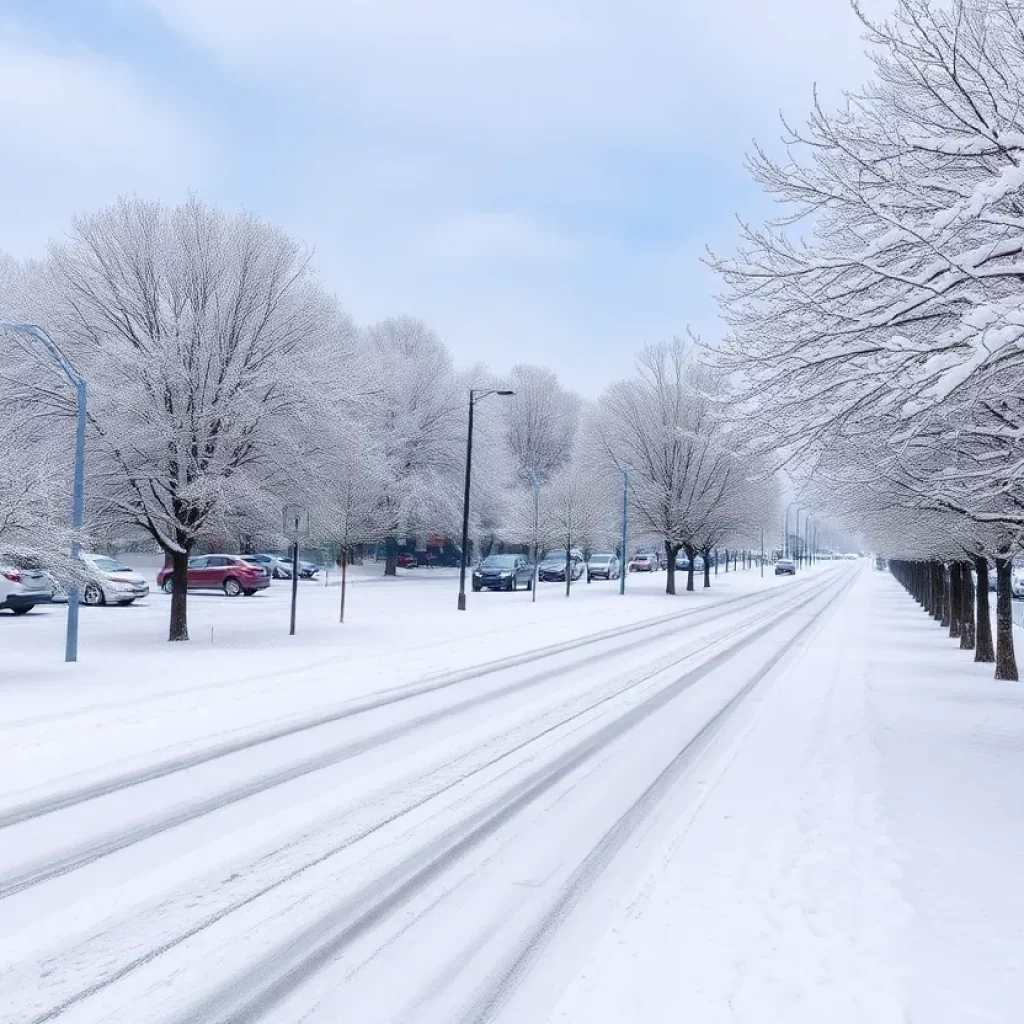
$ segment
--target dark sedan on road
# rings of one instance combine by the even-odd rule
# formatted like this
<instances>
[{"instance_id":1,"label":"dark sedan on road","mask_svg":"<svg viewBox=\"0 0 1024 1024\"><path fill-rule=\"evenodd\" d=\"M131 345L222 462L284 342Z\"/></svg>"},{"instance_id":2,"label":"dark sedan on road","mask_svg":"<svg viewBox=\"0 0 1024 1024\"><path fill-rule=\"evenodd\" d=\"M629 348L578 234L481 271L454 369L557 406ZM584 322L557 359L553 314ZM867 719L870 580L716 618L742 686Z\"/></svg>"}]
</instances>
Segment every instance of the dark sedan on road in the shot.
<instances>
[{"instance_id":1,"label":"dark sedan on road","mask_svg":"<svg viewBox=\"0 0 1024 1024\"><path fill-rule=\"evenodd\" d=\"M515 591L521 586L528 590L532 590L533 580L533 568L522 555L489 555L474 570L472 576L472 591L478 592L484 589L493 589Z\"/></svg>"},{"instance_id":2,"label":"dark sedan on road","mask_svg":"<svg viewBox=\"0 0 1024 1024\"><path fill-rule=\"evenodd\" d=\"M796 576L796 567L795 562L791 559L782 558L777 561L775 567L775 576L787 575Z\"/></svg>"}]
</instances>

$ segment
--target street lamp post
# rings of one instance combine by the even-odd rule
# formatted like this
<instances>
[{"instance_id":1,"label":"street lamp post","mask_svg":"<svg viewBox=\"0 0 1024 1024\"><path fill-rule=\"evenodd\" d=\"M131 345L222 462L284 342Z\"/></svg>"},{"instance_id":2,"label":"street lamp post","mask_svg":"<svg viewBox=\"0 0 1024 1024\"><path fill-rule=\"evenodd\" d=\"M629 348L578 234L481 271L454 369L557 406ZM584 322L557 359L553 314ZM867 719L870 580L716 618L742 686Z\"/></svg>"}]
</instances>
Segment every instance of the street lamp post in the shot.
<instances>
[{"instance_id":1,"label":"street lamp post","mask_svg":"<svg viewBox=\"0 0 1024 1024\"><path fill-rule=\"evenodd\" d=\"M533 551L532 560L533 564L531 592L531 603L536 603L538 576L538 567L537 563L539 524L539 482L535 472L532 468L529 472L533 492L534 506Z\"/></svg>"},{"instance_id":2,"label":"street lamp post","mask_svg":"<svg viewBox=\"0 0 1024 1024\"><path fill-rule=\"evenodd\" d=\"M468 540L471 481L471 470L474 412L475 404L490 395L513 396L515 391L499 389L488 389L484 390L470 389L469 396L469 409L464 491L464 500L460 562L460 576L458 600L457 604L458 610L466 610L465 580Z\"/></svg>"},{"instance_id":3,"label":"street lamp post","mask_svg":"<svg viewBox=\"0 0 1024 1024\"><path fill-rule=\"evenodd\" d=\"M794 506L798 506L797 521L799 521L799 501L793 500L787 505L784 517L783 550L783 557L787 558L791 557L789 526L789 515Z\"/></svg>"},{"instance_id":4,"label":"street lamp post","mask_svg":"<svg viewBox=\"0 0 1024 1024\"><path fill-rule=\"evenodd\" d=\"M39 325L23 322L0 320L0 327L29 337L41 343L75 389L77 408L75 462L73 480L72 528L74 532L71 549L72 561L77 560L81 550L80 532L84 524L84 473L87 399L86 401L86 384L50 335ZM79 615L79 589L73 576L68 594L68 603L65 654L65 662L77 662Z\"/></svg>"},{"instance_id":5,"label":"street lamp post","mask_svg":"<svg viewBox=\"0 0 1024 1024\"><path fill-rule=\"evenodd\" d=\"M621 550L619 584L619 592L620 596L624 595L627 565L628 521L628 503L629 467L622 469L623 479L622 527L621 536Z\"/></svg>"}]
</instances>

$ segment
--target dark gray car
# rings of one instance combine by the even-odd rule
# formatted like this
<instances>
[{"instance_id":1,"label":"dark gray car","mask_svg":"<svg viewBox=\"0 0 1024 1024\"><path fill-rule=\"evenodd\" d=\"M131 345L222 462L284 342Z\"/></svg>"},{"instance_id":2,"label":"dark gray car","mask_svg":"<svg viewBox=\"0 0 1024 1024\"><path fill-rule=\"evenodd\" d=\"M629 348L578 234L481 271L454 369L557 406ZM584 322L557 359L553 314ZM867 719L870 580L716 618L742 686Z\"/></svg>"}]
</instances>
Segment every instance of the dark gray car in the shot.
<instances>
[{"instance_id":1,"label":"dark gray car","mask_svg":"<svg viewBox=\"0 0 1024 1024\"><path fill-rule=\"evenodd\" d=\"M523 556L510 554L488 556L474 569L472 577L472 590L478 592L483 589L516 590L522 587L528 590L532 590L533 574L533 567Z\"/></svg>"}]
</instances>

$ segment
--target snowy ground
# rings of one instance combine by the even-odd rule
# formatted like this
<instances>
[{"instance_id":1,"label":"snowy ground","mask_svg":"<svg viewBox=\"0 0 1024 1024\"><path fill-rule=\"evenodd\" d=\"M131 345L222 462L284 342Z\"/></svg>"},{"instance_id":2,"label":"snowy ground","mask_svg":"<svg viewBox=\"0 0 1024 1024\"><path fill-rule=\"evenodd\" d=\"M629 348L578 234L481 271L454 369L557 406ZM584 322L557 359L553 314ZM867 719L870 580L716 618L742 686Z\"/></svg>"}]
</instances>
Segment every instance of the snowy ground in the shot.
<instances>
[{"instance_id":1,"label":"snowy ground","mask_svg":"<svg viewBox=\"0 0 1024 1024\"><path fill-rule=\"evenodd\" d=\"M0 620L7 672L0 721L0 1022L423 1022L915 1022L1016 1021L1024 992L1021 875L1024 699L1018 685L994 683L886 575L848 564L780 580L750 572L720 575L713 590L669 599L657 592L665 577L631 578L626 599L610 584L581 585L568 602L553 585L538 594L472 594L467 614L454 612L455 578L439 571L383 582L364 574L352 586L346 626L337 625L337 589L302 585L299 637L287 638L287 587L248 600L201 596L192 603L194 643L184 648L159 643L168 607L162 594L133 609L83 609L82 663L60 665L61 612Z\"/></svg>"}]
</instances>

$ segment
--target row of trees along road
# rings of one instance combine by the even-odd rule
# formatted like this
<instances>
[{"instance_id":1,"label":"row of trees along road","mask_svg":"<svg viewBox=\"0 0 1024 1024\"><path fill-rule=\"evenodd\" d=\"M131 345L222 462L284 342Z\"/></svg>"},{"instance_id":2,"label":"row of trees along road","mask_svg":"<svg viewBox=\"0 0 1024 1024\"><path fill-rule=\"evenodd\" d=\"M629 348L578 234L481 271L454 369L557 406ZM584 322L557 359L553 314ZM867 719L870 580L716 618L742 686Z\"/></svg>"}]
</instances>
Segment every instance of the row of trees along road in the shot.
<instances>
[{"instance_id":1,"label":"row of trees along road","mask_svg":"<svg viewBox=\"0 0 1024 1024\"><path fill-rule=\"evenodd\" d=\"M482 365L459 369L437 334L413 317L397 317L359 328L318 280L305 247L252 215L225 212L194 198L176 208L132 198L78 219L39 263L0 258L0 318L39 322L57 339L88 384L87 543L142 536L157 544L174 568L169 637L188 639L186 565L197 544L209 537L279 537L281 505L296 500L310 508L314 539L349 547L384 538L388 550L384 573L393 573L401 535L459 534L469 388L510 387L516 395L480 405L475 422L471 535L479 552L511 546L561 549L617 547L621 503L621 467L631 466L632 538L696 552L724 542L752 546L761 522L778 522L774 486L762 463L732 455L713 372L700 369L679 341L643 351L634 379L615 385L597 403L585 403L544 368L518 365L500 380ZM75 397L40 353L15 332L0 330L4 357L0 364L0 550L30 552L53 561L65 545ZM538 481L540 500L534 508L532 478Z\"/></svg>"},{"instance_id":2,"label":"row of trees along road","mask_svg":"<svg viewBox=\"0 0 1024 1024\"><path fill-rule=\"evenodd\" d=\"M1020 440L1024 435L1024 121L1024 7L1016 0L899 0L885 23L861 17L873 61L873 77L834 112L816 104L803 126L789 126L781 157L759 148L749 161L753 176L782 206L778 220L746 227L736 255L711 259L725 283L724 309L730 329L717 364L740 383L733 398L762 444L800 478L816 504L892 559L900 577L929 610L951 624L980 661L995 660L997 678L1017 679L1011 627L1010 560L1021 547L1024 513ZM996 651L988 644L987 569L994 562L998 574ZM973 589L977 628L963 631L965 595Z\"/></svg>"}]
</instances>

